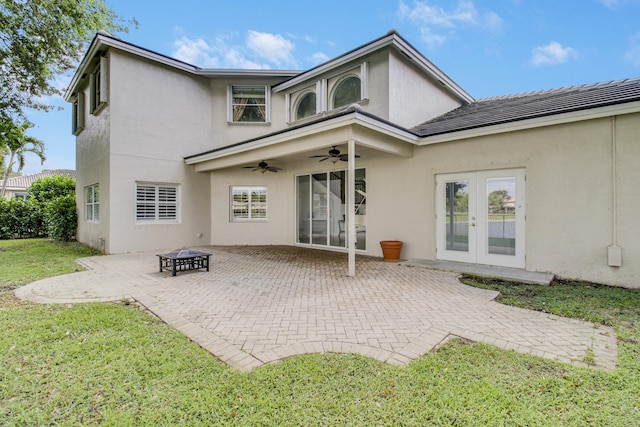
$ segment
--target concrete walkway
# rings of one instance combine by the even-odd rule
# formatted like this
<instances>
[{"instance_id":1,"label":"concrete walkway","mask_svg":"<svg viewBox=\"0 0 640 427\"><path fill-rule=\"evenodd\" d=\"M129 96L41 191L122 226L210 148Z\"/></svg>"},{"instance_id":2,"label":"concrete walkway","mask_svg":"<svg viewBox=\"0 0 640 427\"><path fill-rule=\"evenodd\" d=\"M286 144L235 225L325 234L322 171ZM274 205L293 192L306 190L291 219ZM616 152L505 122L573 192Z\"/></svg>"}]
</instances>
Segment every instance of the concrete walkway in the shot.
<instances>
[{"instance_id":1,"label":"concrete walkway","mask_svg":"<svg viewBox=\"0 0 640 427\"><path fill-rule=\"evenodd\" d=\"M156 253L143 253L90 257L78 261L88 270L35 282L14 291L18 297L40 303L64 303L113 301L132 298L226 363L244 371L294 355L317 352L357 353L397 365L403 365L428 352L451 337L459 337L491 344L500 347L583 366L585 358L594 356L596 368L615 369L617 358L616 336L612 328L494 303L497 292L478 289L461 284L456 273L391 264L373 257L358 257L356 278L347 277L347 254L285 246L263 247L213 247L193 248L212 253L210 271L183 272L173 278L168 272L159 273Z\"/></svg>"}]
</instances>

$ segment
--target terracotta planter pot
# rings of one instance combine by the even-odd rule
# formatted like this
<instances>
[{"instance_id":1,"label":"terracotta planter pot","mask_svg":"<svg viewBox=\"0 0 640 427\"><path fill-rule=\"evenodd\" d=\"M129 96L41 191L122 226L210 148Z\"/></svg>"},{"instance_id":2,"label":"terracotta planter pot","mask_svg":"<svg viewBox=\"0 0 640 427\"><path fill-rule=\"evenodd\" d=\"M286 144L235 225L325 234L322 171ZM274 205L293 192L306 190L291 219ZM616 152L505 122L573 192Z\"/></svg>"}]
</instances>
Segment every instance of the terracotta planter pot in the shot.
<instances>
[{"instance_id":1,"label":"terracotta planter pot","mask_svg":"<svg viewBox=\"0 0 640 427\"><path fill-rule=\"evenodd\" d=\"M403 243L402 241L396 240L386 240L380 242L383 253L384 260L387 262L398 262L400 259L400 255Z\"/></svg>"}]
</instances>

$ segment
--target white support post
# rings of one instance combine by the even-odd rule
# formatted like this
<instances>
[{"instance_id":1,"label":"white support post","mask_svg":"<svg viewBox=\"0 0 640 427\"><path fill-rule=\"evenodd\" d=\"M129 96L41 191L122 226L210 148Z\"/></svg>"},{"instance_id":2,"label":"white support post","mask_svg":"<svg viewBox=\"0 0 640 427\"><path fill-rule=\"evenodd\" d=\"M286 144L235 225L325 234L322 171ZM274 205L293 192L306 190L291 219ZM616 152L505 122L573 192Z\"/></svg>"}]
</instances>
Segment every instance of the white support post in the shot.
<instances>
[{"instance_id":1,"label":"white support post","mask_svg":"<svg viewBox=\"0 0 640 427\"><path fill-rule=\"evenodd\" d=\"M348 275L351 277L355 277L356 271L355 261L356 239L357 237L355 223L355 141L352 139L348 141L348 150L347 191L347 204L348 218L347 223L348 243L348 268L349 270Z\"/></svg>"}]
</instances>

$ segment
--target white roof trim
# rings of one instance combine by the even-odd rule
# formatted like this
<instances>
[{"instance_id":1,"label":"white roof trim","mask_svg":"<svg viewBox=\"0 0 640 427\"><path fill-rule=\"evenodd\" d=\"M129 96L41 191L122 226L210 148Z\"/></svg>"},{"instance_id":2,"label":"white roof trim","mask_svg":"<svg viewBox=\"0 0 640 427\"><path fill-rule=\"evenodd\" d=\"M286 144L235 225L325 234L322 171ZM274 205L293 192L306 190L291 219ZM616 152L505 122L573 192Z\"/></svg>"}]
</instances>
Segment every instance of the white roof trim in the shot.
<instances>
[{"instance_id":1,"label":"white roof trim","mask_svg":"<svg viewBox=\"0 0 640 427\"><path fill-rule=\"evenodd\" d=\"M420 146L461 140L465 139L523 130L593 119L640 112L640 101L597 108L588 109L536 118L517 121L448 133L439 135L429 136L421 138L418 144Z\"/></svg>"},{"instance_id":2,"label":"white roof trim","mask_svg":"<svg viewBox=\"0 0 640 427\"><path fill-rule=\"evenodd\" d=\"M225 76L288 77L298 75L302 71L291 71L260 69L256 70L244 69L204 69L132 44L118 39L103 32L98 32L95 37L77 69L65 93L65 100L69 101L75 91L77 85L87 71L87 67L96 55L97 51L105 47L115 48L122 51L186 72L206 77Z\"/></svg>"},{"instance_id":3,"label":"white roof trim","mask_svg":"<svg viewBox=\"0 0 640 427\"><path fill-rule=\"evenodd\" d=\"M256 149L278 144L292 139L303 138L321 132L328 131L342 127L352 125L360 125L377 132L382 133L411 144L417 144L419 137L412 133L378 121L360 113L356 112L350 114L341 116L318 123L287 131L255 140L250 142L221 149L214 152L206 153L185 159L185 163L191 165L242 153Z\"/></svg>"},{"instance_id":4,"label":"white roof trim","mask_svg":"<svg viewBox=\"0 0 640 427\"><path fill-rule=\"evenodd\" d=\"M280 92L299 84L313 79L322 74L335 68L342 66L363 56L367 55L387 46L392 46L402 53L420 68L458 98L469 103L474 102L474 98L452 80L436 66L422 55L400 36L395 32L390 34L318 66L291 79L279 84L273 88L274 92Z\"/></svg>"}]
</instances>

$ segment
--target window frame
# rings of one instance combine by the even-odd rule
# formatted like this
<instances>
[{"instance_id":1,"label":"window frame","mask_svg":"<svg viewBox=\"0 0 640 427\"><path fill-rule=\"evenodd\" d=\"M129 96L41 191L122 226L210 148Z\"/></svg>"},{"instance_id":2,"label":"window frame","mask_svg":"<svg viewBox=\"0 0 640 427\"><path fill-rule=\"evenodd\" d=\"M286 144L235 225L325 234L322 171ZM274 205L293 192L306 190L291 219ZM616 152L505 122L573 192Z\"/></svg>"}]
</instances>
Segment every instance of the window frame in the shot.
<instances>
[{"instance_id":1,"label":"window frame","mask_svg":"<svg viewBox=\"0 0 640 427\"><path fill-rule=\"evenodd\" d=\"M333 109L343 108L355 103L363 101L362 86L362 78L358 75L354 73L348 73L336 79L334 84L332 85L331 92L328 97L329 99L330 108ZM335 98L339 88L349 79L357 79L359 83L360 87L360 92L359 99L352 101L346 103L341 105L336 105Z\"/></svg>"},{"instance_id":2,"label":"window frame","mask_svg":"<svg viewBox=\"0 0 640 427\"><path fill-rule=\"evenodd\" d=\"M298 95L293 109L293 121L298 121L307 119L314 116L318 114L318 96L314 90L305 90ZM298 117L298 111L302 102L309 96L314 95L314 106L315 108L313 113L308 115L304 117Z\"/></svg>"},{"instance_id":3,"label":"window frame","mask_svg":"<svg viewBox=\"0 0 640 427\"><path fill-rule=\"evenodd\" d=\"M231 124L252 125L261 125L270 124L271 118L270 108L271 101L270 90L270 86L259 84L231 84L227 86L227 122ZM264 88L264 104L253 104L259 106L264 105L264 121L247 121L235 120L234 111L234 89L240 89L243 88L247 89L252 88Z\"/></svg>"},{"instance_id":4,"label":"window frame","mask_svg":"<svg viewBox=\"0 0 640 427\"><path fill-rule=\"evenodd\" d=\"M100 204L99 199L99 184L95 183L84 187L85 215L85 222L98 223L99 221L99 214L100 210L99 208Z\"/></svg>"},{"instance_id":5,"label":"window frame","mask_svg":"<svg viewBox=\"0 0 640 427\"><path fill-rule=\"evenodd\" d=\"M97 115L107 105L108 101L108 58L101 56L98 61L98 63L90 75L90 83L89 88L90 98L90 113L93 115Z\"/></svg>"},{"instance_id":6,"label":"window frame","mask_svg":"<svg viewBox=\"0 0 640 427\"><path fill-rule=\"evenodd\" d=\"M173 183L136 182L135 201L135 220L136 224L176 224L180 222L180 185ZM161 200L161 192L167 190L173 194L172 200ZM152 198L141 198L141 190L146 187L146 195ZM153 195L147 190L153 189ZM168 215L171 211L174 215Z\"/></svg>"},{"instance_id":7,"label":"window frame","mask_svg":"<svg viewBox=\"0 0 640 427\"><path fill-rule=\"evenodd\" d=\"M72 134L76 136L80 134L84 130L85 126L85 95L83 91L76 93L72 101Z\"/></svg>"},{"instance_id":8,"label":"window frame","mask_svg":"<svg viewBox=\"0 0 640 427\"><path fill-rule=\"evenodd\" d=\"M268 187L263 185L233 185L229 187L229 221L233 223L252 222L266 222L268 219ZM240 203L246 203L246 209L243 210L247 216L238 216L235 211L236 211L234 196L240 192L246 192L248 196L247 202L237 202ZM254 216L254 204L258 203L263 203L264 216ZM264 201L253 201L253 195L256 190L264 193Z\"/></svg>"}]
</instances>

